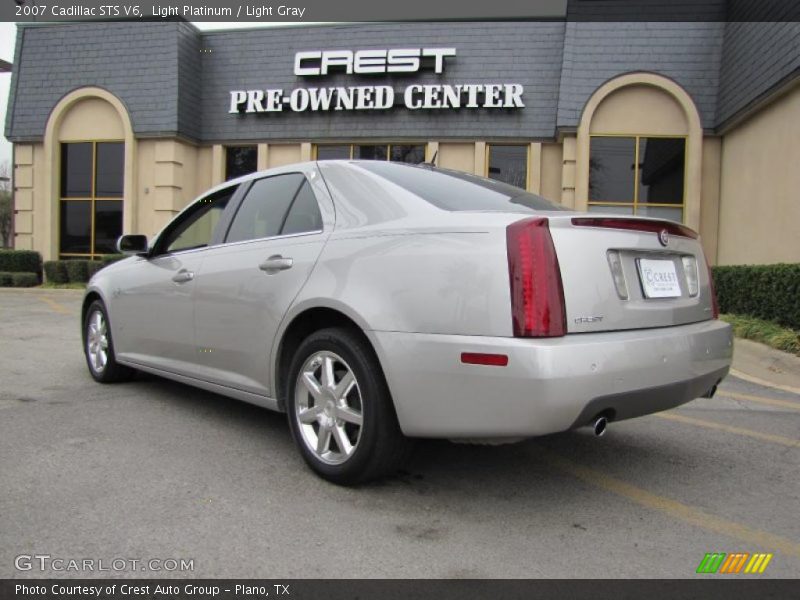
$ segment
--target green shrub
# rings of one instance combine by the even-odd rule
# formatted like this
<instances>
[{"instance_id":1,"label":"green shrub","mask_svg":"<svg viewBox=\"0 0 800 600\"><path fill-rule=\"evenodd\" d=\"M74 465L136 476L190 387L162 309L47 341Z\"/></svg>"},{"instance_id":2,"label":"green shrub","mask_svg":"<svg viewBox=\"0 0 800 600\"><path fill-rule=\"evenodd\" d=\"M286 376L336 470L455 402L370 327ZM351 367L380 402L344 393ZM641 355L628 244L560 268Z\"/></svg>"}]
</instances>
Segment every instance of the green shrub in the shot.
<instances>
[{"instance_id":1,"label":"green shrub","mask_svg":"<svg viewBox=\"0 0 800 600\"><path fill-rule=\"evenodd\" d=\"M103 255L102 261L104 266L111 264L120 260L127 257L122 254L111 254L109 255Z\"/></svg>"},{"instance_id":2,"label":"green shrub","mask_svg":"<svg viewBox=\"0 0 800 600\"><path fill-rule=\"evenodd\" d=\"M87 276L88 275L87 281L106 265L100 260L92 260L88 262Z\"/></svg>"},{"instance_id":3,"label":"green shrub","mask_svg":"<svg viewBox=\"0 0 800 600\"><path fill-rule=\"evenodd\" d=\"M735 336L755 341L779 350L800 356L800 332L781 326L771 321L767 321L746 315L721 314L720 318L732 325Z\"/></svg>"},{"instance_id":4,"label":"green shrub","mask_svg":"<svg viewBox=\"0 0 800 600\"><path fill-rule=\"evenodd\" d=\"M73 283L86 283L88 280L88 263L91 261L85 260L67 260L69 261L64 261L67 275L68 282Z\"/></svg>"},{"instance_id":5,"label":"green shrub","mask_svg":"<svg viewBox=\"0 0 800 600\"><path fill-rule=\"evenodd\" d=\"M0 272L29 272L38 273L41 269L41 257L38 252L27 250L0 250Z\"/></svg>"},{"instance_id":6,"label":"green shrub","mask_svg":"<svg viewBox=\"0 0 800 600\"><path fill-rule=\"evenodd\" d=\"M62 284L68 282L68 275L65 263L67 261L45 261L44 266L45 280L49 283Z\"/></svg>"},{"instance_id":7,"label":"green shrub","mask_svg":"<svg viewBox=\"0 0 800 600\"><path fill-rule=\"evenodd\" d=\"M12 276L12 287L31 287L39 285L39 278L37 273L31 272L16 272L11 274Z\"/></svg>"},{"instance_id":8,"label":"green shrub","mask_svg":"<svg viewBox=\"0 0 800 600\"><path fill-rule=\"evenodd\" d=\"M13 273L7 272L0 272L0 287L8 287L12 286L13 282Z\"/></svg>"},{"instance_id":9,"label":"green shrub","mask_svg":"<svg viewBox=\"0 0 800 600\"><path fill-rule=\"evenodd\" d=\"M721 312L747 315L774 322L796 330L800 329L800 264L777 264L773 265L745 265L712 267L712 272Z\"/></svg>"},{"instance_id":10,"label":"green shrub","mask_svg":"<svg viewBox=\"0 0 800 600\"><path fill-rule=\"evenodd\" d=\"M0 271L5 272L37 272L41 267L41 258L38 252L26 250L16 250L4 249L0 251Z\"/></svg>"}]
</instances>

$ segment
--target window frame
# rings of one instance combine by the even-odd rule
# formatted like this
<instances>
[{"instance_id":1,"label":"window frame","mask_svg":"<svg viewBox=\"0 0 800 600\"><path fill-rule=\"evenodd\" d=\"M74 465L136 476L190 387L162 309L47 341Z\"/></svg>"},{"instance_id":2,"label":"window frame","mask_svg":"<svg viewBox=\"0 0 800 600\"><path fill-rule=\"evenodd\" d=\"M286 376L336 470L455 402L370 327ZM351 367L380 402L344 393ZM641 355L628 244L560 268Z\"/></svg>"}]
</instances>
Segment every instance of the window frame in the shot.
<instances>
[{"instance_id":1,"label":"window frame","mask_svg":"<svg viewBox=\"0 0 800 600\"><path fill-rule=\"evenodd\" d=\"M257 177L242 183L226 209L230 212L220 236L221 239L219 243L227 247L232 247L240 245L279 239L285 239L304 236L319 235L325 233L325 220L323 208L307 173L303 171L286 171L275 173L261 177ZM322 224L322 229L297 233L276 235L229 242L228 237L234 221L250 190L256 182L275 177L298 174L304 178L304 182L309 188L317 204ZM284 221L294 205L297 195L302 188L303 183L298 188L284 215Z\"/></svg>"},{"instance_id":2,"label":"window frame","mask_svg":"<svg viewBox=\"0 0 800 600\"><path fill-rule=\"evenodd\" d=\"M113 201L120 202L122 207L123 229L124 233L125 187L125 178L127 174L125 167L125 157L128 150L124 139L113 139L99 138L97 139L84 139L59 141L58 160L58 225L57 238L58 258L95 260L113 253L104 252L104 253L95 252L96 231L95 226L96 201ZM87 143L92 145L91 178L90 196L71 196L65 197L62 193L64 171L63 154L63 146L70 144L82 144ZM90 240L89 244L90 252L86 253L61 252L62 233L61 202L90 202ZM123 145L123 181L122 194L118 196L96 196L97 145L102 143L118 143Z\"/></svg>"},{"instance_id":3,"label":"window frame","mask_svg":"<svg viewBox=\"0 0 800 600\"><path fill-rule=\"evenodd\" d=\"M224 171L223 176L225 182L232 181L236 179L250 175L259 171L258 164L259 151L258 144L250 143L232 143L232 144L223 144L224 152ZM234 177L228 177L228 151L231 149L238 149L243 148L255 149L256 164L254 170Z\"/></svg>"},{"instance_id":4,"label":"window frame","mask_svg":"<svg viewBox=\"0 0 800 600\"><path fill-rule=\"evenodd\" d=\"M658 208L672 208L681 210L681 218L680 223L686 224L686 210L687 176L689 165L689 134L683 134L613 133L589 133L589 158L591 162L591 140L596 137L617 138L625 138L634 139L634 167L632 176L633 202L619 202L596 200L590 200L587 192L587 212L590 206L609 207L632 207L632 212L630 216L641 216L645 218L659 218L637 213L639 206ZM683 179L681 203L655 203L647 202L639 203L640 145L640 138L677 139L684 139L684 152Z\"/></svg>"},{"instance_id":5,"label":"window frame","mask_svg":"<svg viewBox=\"0 0 800 600\"><path fill-rule=\"evenodd\" d=\"M427 141L391 142L384 142L380 141L374 142L366 142L362 141L356 142L344 142L314 143L312 151L312 160L318 161L318 148L321 146L349 146L349 158L345 159L338 159L339 160L369 160L367 159L354 159L355 146L386 146L386 162L399 162L397 161L391 161L391 154L392 146L422 146L424 149L424 160L427 160L429 143ZM322 159L325 160L337 160L337 159ZM405 164L415 164L413 163L402 163Z\"/></svg>"},{"instance_id":6,"label":"window frame","mask_svg":"<svg viewBox=\"0 0 800 600\"><path fill-rule=\"evenodd\" d=\"M492 179L489 174L490 164L490 154L492 146L508 146L525 147L526 151L525 156L526 173L525 188L524 186L525 191L531 192L531 142L485 142L484 171L483 176L488 179ZM503 180L495 180L499 181Z\"/></svg>"}]
</instances>

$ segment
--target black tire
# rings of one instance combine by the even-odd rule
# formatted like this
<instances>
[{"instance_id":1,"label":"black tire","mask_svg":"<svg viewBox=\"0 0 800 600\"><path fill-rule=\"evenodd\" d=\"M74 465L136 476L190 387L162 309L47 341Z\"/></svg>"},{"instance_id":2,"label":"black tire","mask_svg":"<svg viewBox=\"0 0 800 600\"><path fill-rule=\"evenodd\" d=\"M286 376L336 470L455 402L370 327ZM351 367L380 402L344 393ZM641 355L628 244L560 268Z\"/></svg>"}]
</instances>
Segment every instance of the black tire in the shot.
<instances>
[{"instance_id":1,"label":"black tire","mask_svg":"<svg viewBox=\"0 0 800 600\"><path fill-rule=\"evenodd\" d=\"M90 375L97 381L101 383L115 383L130 380L135 373L133 369L117 363L115 356L110 325L106 309L102 301L96 299L89 307L86 312L83 324L83 332L82 336L84 353ZM92 335L91 328L97 326L97 315L101 316L104 325L105 343L105 363L100 365L93 355L92 348L96 348L96 337Z\"/></svg>"},{"instance_id":2,"label":"black tire","mask_svg":"<svg viewBox=\"0 0 800 600\"><path fill-rule=\"evenodd\" d=\"M287 379L285 404L293 437L305 461L312 470L325 479L340 485L355 485L394 474L408 458L413 446L412 441L404 436L399 427L391 396L378 360L368 342L360 333L344 328L329 328L314 332L300 344L286 374ZM350 393L338 401L336 392L330 392L323 404L331 413L321 412L309 422L301 423L297 408L299 396L300 410L316 408L318 401L306 383L297 394L297 384L302 369L310 373L317 361L323 361L319 366L320 375L327 358L331 358L336 370L333 380L341 384L349 369L356 381ZM324 436L323 428L329 429L328 440L331 459L326 461L324 454L310 447ZM345 445L355 440L351 454L345 458L338 441L344 428L351 428L346 434ZM358 428L352 423L350 413L357 414L360 408L361 424ZM321 384L322 396L329 393L321 376L314 381ZM350 410L340 420L342 407ZM330 460L342 460L334 464Z\"/></svg>"}]
</instances>

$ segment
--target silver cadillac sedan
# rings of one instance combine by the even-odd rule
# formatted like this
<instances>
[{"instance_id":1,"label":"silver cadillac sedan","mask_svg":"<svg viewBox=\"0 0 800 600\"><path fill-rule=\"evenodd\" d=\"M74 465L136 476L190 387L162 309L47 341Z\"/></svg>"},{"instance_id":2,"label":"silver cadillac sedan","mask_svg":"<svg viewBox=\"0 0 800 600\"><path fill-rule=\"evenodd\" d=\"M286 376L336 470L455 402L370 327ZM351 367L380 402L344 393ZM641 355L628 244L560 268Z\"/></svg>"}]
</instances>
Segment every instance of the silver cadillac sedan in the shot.
<instances>
[{"instance_id":1,"label":"silver cadillac sedan","mask_svg":"<svg viewBox=\"0 0 800 600\"><path fill-rule=\"evenodd\" d=\"M291 431L304 460L318 475L339 484L354 484L393 473L408 455L413 438L431 437L490 442L512 441L590 425L601 435L607 423L660 411L712 393L731 365L732 337L729 326L719 321L713 286L696 232L680 224L650 219L572 212L518 188L487 179L431 167L372 161L328 161L298 164L256 173L218 186L192 203L151 241L140 235L122 235L117 246L129 257L99 271L89 283L82 308L83 344L90 375L100 383L124 381L140 370L286 413Z\"/></svg>"}]
</instances>

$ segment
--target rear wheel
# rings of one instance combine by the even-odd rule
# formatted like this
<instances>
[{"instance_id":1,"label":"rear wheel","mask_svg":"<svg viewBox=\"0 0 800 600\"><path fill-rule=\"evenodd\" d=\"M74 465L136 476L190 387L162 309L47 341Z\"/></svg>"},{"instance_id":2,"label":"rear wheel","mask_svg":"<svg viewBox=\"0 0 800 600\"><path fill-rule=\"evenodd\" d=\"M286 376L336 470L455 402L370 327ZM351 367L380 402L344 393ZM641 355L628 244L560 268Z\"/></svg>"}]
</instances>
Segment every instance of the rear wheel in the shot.
<instances>
[{"instance_id":1,"label":"rear wheel","mask_svg":"<svg viewBox=\"0 0 800 600\"><path fill-rule=\"evenodd\" d=\"M116 362L108 315L104 305L101 300L94 300L86 312L83 333L85 355L90 374L97 382L108 383L123 381L130 379L135 371Z\"/></svg>"},{"instance_id":2,"label":"rear wheel","mask_svg":"<svg viewBox=\"0 0 800 600\"><path fill-rule=\"evenodd\" d=\"M392 474L402 465L410 451L411 443L400 431L389 391L379 364L369 344L358 334L348 329L331 328L315 332L301 343L289 368L286 404L292 434L307 464L320 476L337 484L352 485Z\"/></svg>"}]
</instances>

